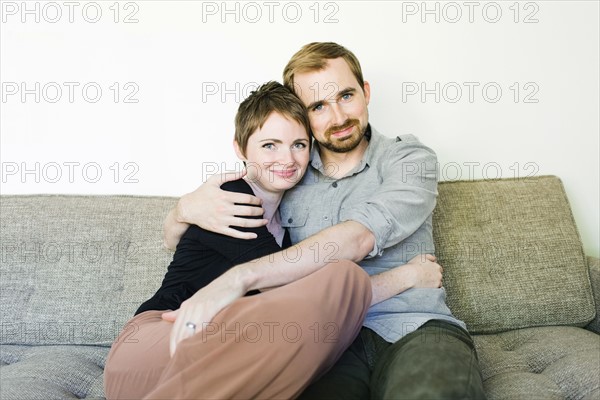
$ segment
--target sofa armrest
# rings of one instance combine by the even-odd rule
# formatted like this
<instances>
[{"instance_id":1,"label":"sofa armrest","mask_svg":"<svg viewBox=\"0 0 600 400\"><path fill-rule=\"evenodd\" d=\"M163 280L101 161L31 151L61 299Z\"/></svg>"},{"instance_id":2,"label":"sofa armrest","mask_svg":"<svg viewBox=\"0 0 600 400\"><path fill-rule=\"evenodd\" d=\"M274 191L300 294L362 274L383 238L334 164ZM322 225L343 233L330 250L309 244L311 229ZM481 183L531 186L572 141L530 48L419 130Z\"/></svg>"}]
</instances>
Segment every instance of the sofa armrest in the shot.
<instances>
[{"instance_id":1,"label":"sofa armrest","mask_svg":"<svg viewBox=\"0 0 600 400\"><path fill-rule=\"evenodd\" d=\"M593 295L596 307L596 316L585 328L596 333L600 334L600 259L595 257L587 257L588 263L590 279L592 287Z\"/></svg>"}]
</instances>

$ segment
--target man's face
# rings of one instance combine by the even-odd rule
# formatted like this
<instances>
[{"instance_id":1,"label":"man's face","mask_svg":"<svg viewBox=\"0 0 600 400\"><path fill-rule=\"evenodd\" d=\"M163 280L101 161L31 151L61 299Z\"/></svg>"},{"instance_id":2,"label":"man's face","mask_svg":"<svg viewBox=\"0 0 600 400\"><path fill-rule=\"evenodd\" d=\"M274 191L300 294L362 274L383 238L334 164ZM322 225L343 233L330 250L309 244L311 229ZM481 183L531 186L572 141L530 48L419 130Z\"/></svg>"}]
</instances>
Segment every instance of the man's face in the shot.
<instances>
[{"instance_id":1,"label":"man's face","mask_svg":"<svg viewBox=\"0 0 600 400\"><path fill-rule=\"evenodd\" d=\"M307 107L310 122L314 137L321 146L333 152L340 153L348 152L356 148L363 138L368 122L368 105L370 97L370 87L368 82L364 82L364 92L343 58L328 60L327 66L322 70L296 74L294 78L296 92Z\"/></svg>"}]
</instances>

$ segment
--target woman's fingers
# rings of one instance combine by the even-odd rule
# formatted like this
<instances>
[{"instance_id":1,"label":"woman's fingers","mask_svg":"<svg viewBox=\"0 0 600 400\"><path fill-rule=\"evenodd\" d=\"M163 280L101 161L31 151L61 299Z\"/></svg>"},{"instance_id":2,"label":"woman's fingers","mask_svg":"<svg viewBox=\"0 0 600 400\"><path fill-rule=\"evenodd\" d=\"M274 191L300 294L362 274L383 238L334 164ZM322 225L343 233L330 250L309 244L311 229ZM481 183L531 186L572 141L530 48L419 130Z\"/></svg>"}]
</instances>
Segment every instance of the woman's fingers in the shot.
<instances>
[{"instance_id":1,"label":"woman's fingers","mask_svg":"<svg viewBox=\"0 0 600 400\"><path fill-rule=\"evenodd\" d=\"M166 313L161 314L162 319L169 322L174 322L176 319L179 312L179 308L178 310L165 312Z\"/></svg>"},{"instance_id":2,"label":"woman's fingers","mask_svg":"<svg viewBox=\"0 0 600 400\"><path fill-rule=\"evenodd\" d=\"M248 290L243 281L231 269L198 291L191 297L183 302L178 310L176 318L171 331L170 342L170 353L172 357L180 342L189 337L202 331L205 324L210 323L219 312L230 304L244 295ZM173 317L173 313L166 313L165 318Z\"/></svg>"},{"instance_id":3,"label":"woman's fingers","mask_svg":"<svg viewBox=\"0 0 600 400\"><path fill-rule=\"evenodd\" d=\"M170 344L170 352L171 358L176 350L179 343L183 340L187 338L192 336L198 332L200 328L193 320L193 313L189 310L185 310L179 313L171 331Z\"/></svg>"}]
</instances>

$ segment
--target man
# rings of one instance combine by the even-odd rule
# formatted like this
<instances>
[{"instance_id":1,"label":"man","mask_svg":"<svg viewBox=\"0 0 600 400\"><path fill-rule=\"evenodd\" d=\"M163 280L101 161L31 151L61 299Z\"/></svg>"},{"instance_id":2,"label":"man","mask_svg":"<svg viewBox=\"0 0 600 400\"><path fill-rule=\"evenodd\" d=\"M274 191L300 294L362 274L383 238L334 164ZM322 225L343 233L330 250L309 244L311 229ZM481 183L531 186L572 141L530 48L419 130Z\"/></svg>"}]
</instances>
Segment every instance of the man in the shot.
<instances>
[{"instance_id":1,"label":"man","mask_svg":"<svg viewBox=\"0 0 600 400\"><path fill-rule=\"evenodd\" d=\"M432 271L409 269L400 266L416 255L434 251L431 219L437 193L436 158L434 153L411 136L385 138L369 125L367 108L370 98L370 84L363 79L359 62L350 51L334 43L310 43L295 54L284 69L284 84L293 89L306 106L315 143L309 168L302 182L287 193L280 207L282 225L290 231L292 242L297 244L293 266L289 262L291 256L284 253L269 260L276 276L285 275L287 279L297 279L329 261L347 258L358 262L371 276L374 299L359 336L330 371L302 394L306 399L333 398L345 399L380 398L398 399L437 398L484 398L482 380L473 343L462 322L454 318L445 304L445 292L441 285L441 278L434 284L418 286L415 282L431 279ZM253 222L235 216L256 215L255 211L234 204L248 203L259 204L254 198L224 195L216 187L221 183L216 178L180 201L165 223L166 244L173 245L189 222L223 234L244 235L231 230L230 225L245 226ZM263 267L241 267L240 276L251 275ZM263 279L266 283L285 284L287 280ZM212 317L208 311L203 317Z\"/></svg>"}]
</instances>

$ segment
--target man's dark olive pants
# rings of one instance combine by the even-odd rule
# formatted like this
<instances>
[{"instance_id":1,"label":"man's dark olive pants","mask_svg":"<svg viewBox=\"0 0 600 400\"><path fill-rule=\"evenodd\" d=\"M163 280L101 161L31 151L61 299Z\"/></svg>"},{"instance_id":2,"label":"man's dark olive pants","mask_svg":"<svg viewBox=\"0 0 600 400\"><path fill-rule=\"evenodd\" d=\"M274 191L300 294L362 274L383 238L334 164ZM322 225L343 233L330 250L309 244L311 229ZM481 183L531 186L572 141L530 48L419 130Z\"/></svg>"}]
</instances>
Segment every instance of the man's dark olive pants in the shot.
<instances>
[{"instance_id":1,"label":"man's dark olive pants","mask_svg":"<svg viewBox=\"0 0 600 400\"><path fill-rule=\"evenodd\" d=\"M481 374L477 356L471 336L459 326L440 320L432 320L393 344L387 342L373 331L363 327L357 338L330 371L306 389L299 398L304 400L334 399L405 399L409 400L424 399L485 399Z\"/></svg>"}]
</instances>

